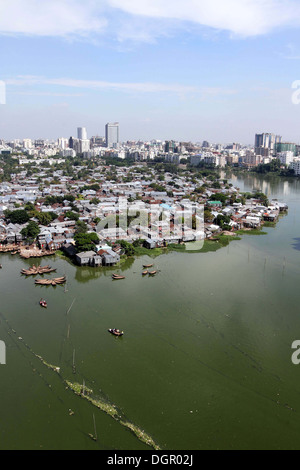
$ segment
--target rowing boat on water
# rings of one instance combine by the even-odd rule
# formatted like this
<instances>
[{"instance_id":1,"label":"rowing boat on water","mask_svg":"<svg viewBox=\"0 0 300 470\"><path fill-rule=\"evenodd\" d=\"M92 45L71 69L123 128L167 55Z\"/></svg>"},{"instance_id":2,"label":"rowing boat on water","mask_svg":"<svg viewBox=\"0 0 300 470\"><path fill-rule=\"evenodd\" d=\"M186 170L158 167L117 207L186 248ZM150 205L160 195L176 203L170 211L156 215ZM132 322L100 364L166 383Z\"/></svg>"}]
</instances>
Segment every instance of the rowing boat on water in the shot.
<instances>
[{"instance_id":1,"label":"rowing boat on water","mask_svg":"<svg viewBox=\"0 0 300 470\"><path fill-rule=\"evenodd\" d=\"M125 277L120 275L114 274L112 276L113 280L118 280L125 279Z\"/></svg>"},{"instance_id":2,"label":"rowing boat on water","mask_svg":"<svg viewBox=\"0 0 300 470\"><path fill-rule=\"evenodd\" d=\"M151 271L153 272L149 272L149 275L153 276L153 275L157 274L157 271Z\"/></svg>"},{"instance_id":3,"label":"rowing boat on water","mask_svg":"<svg viewBox=\"0 0 300 470\"><path fill-rule=\"evenodd\" d=\"M120 336L119 337L124 335L124 332L117 329L110 329L107 331L116 336Z\"/></svg>"},{"instance_id":4,"label":"rowing boat on water","mask_svg":"<svg viewBox=\"0 0 300 470\"><path fill-rule=\"evenodd\" d=\"M153 267L153 264L149 264L151 265L143 265L143 268L149 268Z\"/></svg>"}]
</instances>

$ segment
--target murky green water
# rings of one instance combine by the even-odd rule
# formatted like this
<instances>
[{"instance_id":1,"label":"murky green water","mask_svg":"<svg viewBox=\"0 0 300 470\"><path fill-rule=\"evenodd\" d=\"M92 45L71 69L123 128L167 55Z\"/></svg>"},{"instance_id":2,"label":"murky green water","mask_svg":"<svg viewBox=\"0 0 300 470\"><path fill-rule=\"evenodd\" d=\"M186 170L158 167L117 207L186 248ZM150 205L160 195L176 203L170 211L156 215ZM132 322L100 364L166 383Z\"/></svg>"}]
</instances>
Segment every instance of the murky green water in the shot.
<instances>
[{"instance_id":1,"label":"murky green water","mask_svg":"<svg viewBox=\"0 0 300 470\"><path fill-rule=\"evenodd\" d=\"M57 269L58 276L67 274L67 287L50 288L36 287L33 279L20 276L21 268L34 264L10 255L1 256L0 286L1 304L0 340L5 341L7 348L7 366L0 366L0 449L151 449L126 428L112 418L66 388L64 380L86 384L100 399L116 405L125 417L152 437L162 449L300 449L300 368L291 363L291 343L300 337L300 246L300 181L267 180L241 176L232 183L247 191L258 187L268 194L290 204L289 214L281 219L276 228L267 228L268 236L247 236L214 253L202 254L173 253L156 258L155 267L160 271L156 278L141 277L142 265L150 259L146 257L129 261L123 268L126 280L112 282L110 270L79 269L59 257L45 260L42 264L50 264ZM48 369L32 352L43 357L45 361L61 368L60 375ZM115 327L125 330L124 338L114 338L106 330ZM38 304L41 297L47 298L49 308L43 311ZM94 434L93 413L99 441L92 441L88 434ZM73 350L77 374L73 373Z\"/></svg>"}]
</instances>

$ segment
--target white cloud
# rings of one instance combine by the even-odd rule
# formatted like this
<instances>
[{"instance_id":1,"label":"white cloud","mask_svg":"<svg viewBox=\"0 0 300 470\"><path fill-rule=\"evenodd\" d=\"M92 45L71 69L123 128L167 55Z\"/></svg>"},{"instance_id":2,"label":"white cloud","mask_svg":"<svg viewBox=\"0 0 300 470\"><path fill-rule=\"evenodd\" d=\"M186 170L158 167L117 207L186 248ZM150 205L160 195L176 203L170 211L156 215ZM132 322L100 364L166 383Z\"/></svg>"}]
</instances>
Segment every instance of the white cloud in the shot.
<instances>
[{"instance_id":1,"label":"white cloud","mask_svg":"<svg viewBox=\"0 0 300 470\"><path fill-rule=\"evenodd\" d=\"M149 93L172 93L180 95L195 93L201 94L203 96L234 95L238 90L215 87L200 87L171 83L147 82L112 82L96 80L84 80L69 78L49 78L38 76L21 76L14 78L5 80L6 85L11 88L16 86L29 87L47 86L48 87L63 87L69 89L75 88L80 89L105 90L112 90L118 92ZM54 92L47 91L49 94Z\"/></svg>"},{"instance_id":2,"label":"white cloud","mask_svg":"<svg viewBox=\"0 0 300 470\"><path fill-rule=\"evenodd\" d=\"M300 26L300 8L299 1L293 0L184 0L107 0L111 6L133 15L156 18L166 18L192 22L204 26L206 26L220 30L226 30L234 34L242 36L253 36L267 33L279 27L294 26Z\"/></svg>"},{"instance_id":3,"label":"white cloud","mask_svg":"<svg viewBox=\"0 0 300 470\"><path fill-rule=\"evenodd\" d=\"M45 36L85 36L94 33L100 33L105 27L107 22L101 13L101 9L95 0L86 0L83 2L76 0L0 0L0 34L12 35L19 34Z\"/></svg>"},{"instance_id":4,"label":"white cloud","mask_svg":"<svg viewBox=\"0 0 300 470\"><path fill-rule=\"evenodd\" d=\"M0 0L0 34L7 35L56 36L71 38L87 38L91 40L102 36L104 32L121 41L129 39L139 41L149 41L181 26L194 25L208 27L217 31L227 31L232 34L246 37L264 34L282 27L300 26L300 7L299 0L84 0ZM140 26L137 17L141 22Z\"/></svg>"},{"instance_id":5,"label":"white cloud","mask_svg":"<svg viewBox=\"0 0 300 470\"><path fill-rule=\"evenodd\" d=\"M151 82L138 83L130 83L112 82L97 80L84 80L68 78L50 78L35 76L20 76L16 78L6 80L6 85L17 86L55 86L71 88L107 90L113 90L127 92L143 92L147 93L164 92L182 93L193 92L197 90L195 87L176 84L167 84Z\"/></svg>"}]
</instances>

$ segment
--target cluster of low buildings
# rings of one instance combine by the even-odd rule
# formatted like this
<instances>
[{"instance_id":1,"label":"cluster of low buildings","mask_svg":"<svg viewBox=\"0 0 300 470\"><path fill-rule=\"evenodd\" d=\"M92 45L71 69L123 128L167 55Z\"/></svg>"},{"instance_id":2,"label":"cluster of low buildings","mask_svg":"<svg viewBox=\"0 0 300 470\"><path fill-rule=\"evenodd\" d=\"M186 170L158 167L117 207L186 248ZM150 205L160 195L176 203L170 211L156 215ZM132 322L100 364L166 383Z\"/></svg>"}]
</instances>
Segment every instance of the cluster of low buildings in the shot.
<instances>
[{"instance_id":1,"label":"cluster of low buildings","mask_svg":"<svg viewBox=\"0 0 300 470\"><path fill-rule=\"evenodd\" d=\"M46 226L40 226L40 233L36 239L39 249L53 251L63 249L69 256L73 256L78 264L94 266L110 266L119 263L122 250L119 244L121 240L132 243L136 240L143 240L144 246L151 249L168 245L183 243L212 238L223 229L216 223L219 215L229 216L232 230L247 228L258 228L265 221L276 221L280 212L288 208L274 200L269 207L262 206L261 201L247 198L245 205L239 202L239 190L226 182L219 182L217 186L207 179L194 176L191 172L181 173L161 173L141 162L129 167L116 167L106 166L99 160L98 165L89 170L88 175L83 179L66 176L63 170L57 170L57 162L51 174L42 168L33 176L29 176L26 170L22 171L22 161L20 173L11 176L11 181L0 183L0 243L14 244L27 243L21 233L26 224L22 225L10 224L5 217L5 211L12 211L24 208L29 203L33 204L36 211L55 214L56 218ZM100 241L93 251L77 254L74 238L77 229L78 221L86 223L87 232L97 232ZM219 193L226 196L226 204L211 197ZM59 197L60 203L49 204L47 196ZM204 206L211 214L210 221L204 219ZM74 195L74 203L62 197L66 195ZM76 167L77 174L86 169L86 165ZM77 218L68 217L69 213L77 213ZM127 227L127 213L130 217L130 223ZM113 173L114 179L108 178ZM115 223L118 218L117 229Z\"/></svg>"}]
</instances>

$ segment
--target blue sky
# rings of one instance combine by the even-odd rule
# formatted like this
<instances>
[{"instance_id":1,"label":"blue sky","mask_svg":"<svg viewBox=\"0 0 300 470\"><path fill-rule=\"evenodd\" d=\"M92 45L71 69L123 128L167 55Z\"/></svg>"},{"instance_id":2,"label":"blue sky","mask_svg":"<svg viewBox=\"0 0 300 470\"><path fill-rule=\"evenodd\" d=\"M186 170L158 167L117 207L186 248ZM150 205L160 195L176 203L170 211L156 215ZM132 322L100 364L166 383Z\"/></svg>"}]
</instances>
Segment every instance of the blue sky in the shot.
<instances>
[{"instance_id":1,"label":"blue sky","mask_svg":"<svg viewBox=\"0 0 300 470\"><path fill-rule=\"evenodd\" d=\"M55 138L76 135L76 127L87 127L89 136L104 135L105 122L120 121L121 139L167 139L199 141L253 143L255 132L272 132L282 135L284 140L300 142L300 106L292 103L292 83L300 78L299 66L300 58L299 30L300 26L300 2L291 0L90 0L83 2L76 0L0 0L0 79L6 83L7 103L0 106L0 138Z\"/></svg>"}]
</instances>

